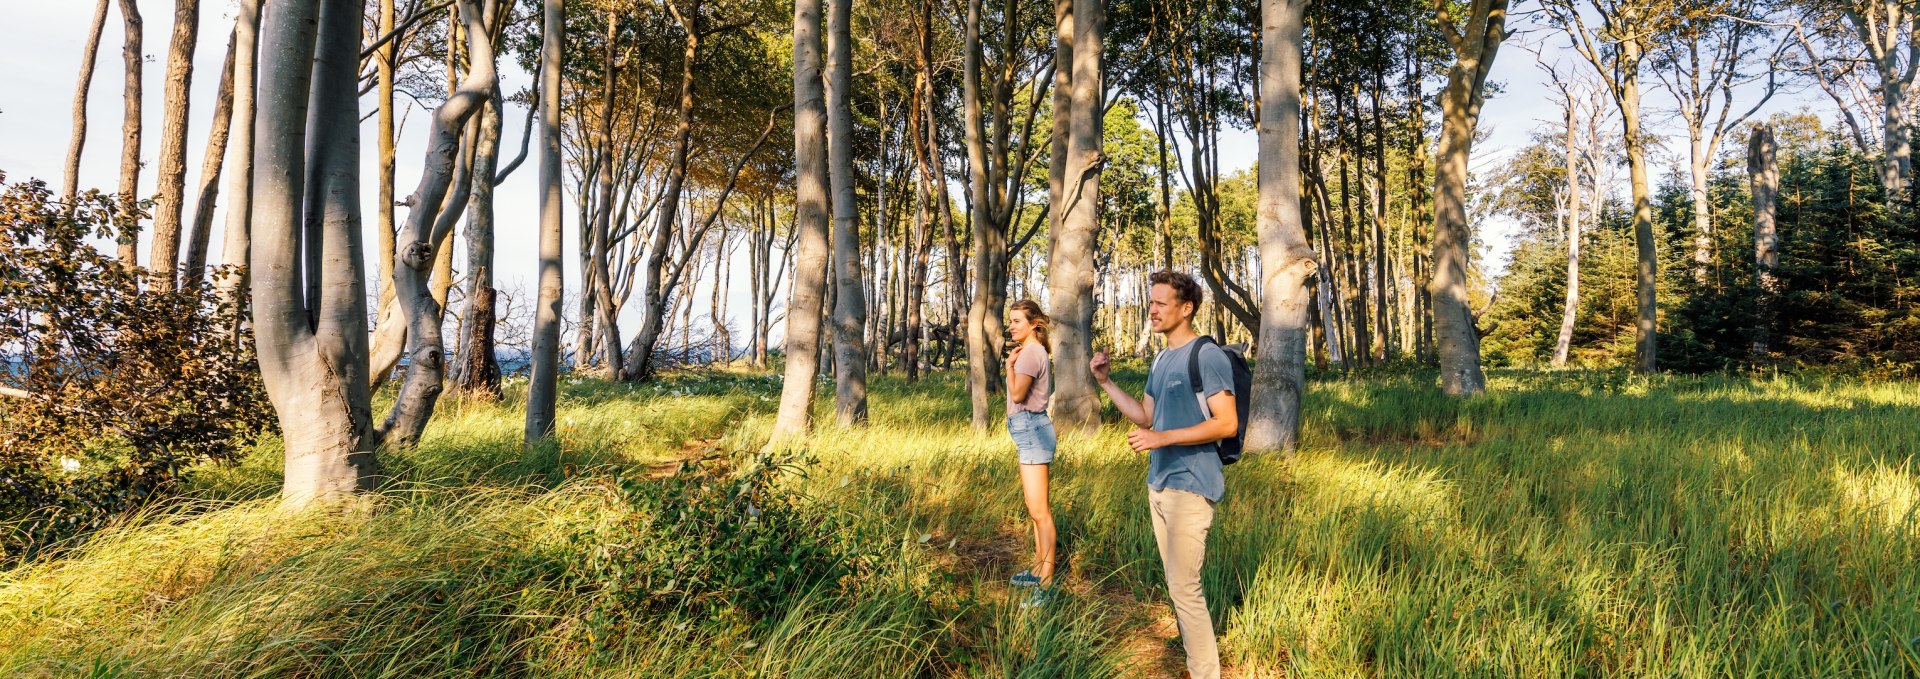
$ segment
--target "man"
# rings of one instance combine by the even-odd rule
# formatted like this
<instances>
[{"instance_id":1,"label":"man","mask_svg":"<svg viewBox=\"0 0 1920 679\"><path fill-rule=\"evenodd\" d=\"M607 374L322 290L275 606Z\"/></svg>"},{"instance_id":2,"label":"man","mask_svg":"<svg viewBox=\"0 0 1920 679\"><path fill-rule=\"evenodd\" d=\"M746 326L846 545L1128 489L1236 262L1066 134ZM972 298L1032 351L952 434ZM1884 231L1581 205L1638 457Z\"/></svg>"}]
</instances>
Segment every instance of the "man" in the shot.
<instances>
[{"instance_id":1,"label":"man","mask_svg":"<svg viewBox=\"0 0 1920 679\"><path fill-rule=\"evenodd\" d=\"M1111 380L1107 353L1097 351L1089 364L1094 377L1125 418L1141 428L1128 433L1129 445L1137 452L1151 450L1148 479L1152 523L1186 655L1189 674L1197 679L1213 679L1219 676L1218 650L1200 579L1207 535L1226 486L1216 441L1236 435L1238 427L1231 363L1221 348L1212 343L1198 343L1191 322L1202 300L1200 286L1188 275L1163 270L1152 274L1148 315L1152 329L1164 336L1168 347L1155 358L1143 400L1137 401ZM1199 349L1199 375L1189 375L1189 356ZM1198 395L1191 386L1196 379L1202 387Z\"/></svg>"}]
</instances>

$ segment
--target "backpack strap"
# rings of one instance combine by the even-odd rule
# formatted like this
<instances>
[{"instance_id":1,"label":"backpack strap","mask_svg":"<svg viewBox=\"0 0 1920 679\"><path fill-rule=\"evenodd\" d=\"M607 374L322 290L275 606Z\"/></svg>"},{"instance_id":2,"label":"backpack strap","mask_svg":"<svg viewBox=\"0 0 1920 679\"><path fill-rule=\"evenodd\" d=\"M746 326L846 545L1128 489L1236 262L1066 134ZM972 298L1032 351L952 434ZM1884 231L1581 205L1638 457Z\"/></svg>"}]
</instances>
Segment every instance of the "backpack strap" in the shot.
<instances>
[{"instance_id":1,"label":"backpack strap","mask_svg":"<svg viewBox=\"0 0 1920 679\"><path fill-rule=\"evenodd\" d=\"M1212 416L1207 402L1199 366L1199 355L1206 345L1217 345L1214 339L1207 335L1202 335L1193 340L1194 345L1193 350L1189 355L1187 371L1190 384L1200 408L1203 417L1210 420Z\"/></svg>"}]
</instances>

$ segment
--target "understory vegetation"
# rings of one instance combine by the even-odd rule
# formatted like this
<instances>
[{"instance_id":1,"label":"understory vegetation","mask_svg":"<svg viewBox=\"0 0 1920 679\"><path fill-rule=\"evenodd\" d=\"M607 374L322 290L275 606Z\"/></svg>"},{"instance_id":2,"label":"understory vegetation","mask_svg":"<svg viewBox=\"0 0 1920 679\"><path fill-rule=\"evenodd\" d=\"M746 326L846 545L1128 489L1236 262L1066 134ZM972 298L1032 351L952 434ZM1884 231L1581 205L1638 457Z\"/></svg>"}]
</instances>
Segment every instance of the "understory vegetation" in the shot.
<instances>
[{"instance_id":1,"label":"understory vegetation","mask_svg":"<svg viewBox=\"0 0 1920 679\"><path fill-rule=\"evenodd\" d=\"M417 449L388 456L387 489L342 506L289 513L278 502L280 448L270 437L238 463L201 465L183 477L183 499L129 518L64 551L0 573L0 673L9 676L937 676L1070 677L1155 676L1177 672L1179 655L1147 517L1143 458L1126 450L1116 415L1097 436L1065 436L1055 469L1054 504L1065 554L1063 594L1051 607L1025 611L1004 581L1030 554L1011 447L1003 432L973 433L961 376L937 373L916 383L877 377L870 428L819 430L801 454L763 456L780 378L749 372L704 372L635 385L584 380L564 384L556 445L520 451L522 382L508 381L505 401L450 400ZM1441 396L1428 373L1382 370L1357 378L1315 380L1306 399L1304 450L1294 458L1254 457L1228 469L1229 492L1210 541L1205 580L1230 672L1242 676L1907 676L1920 671L1920 563L1914 383L1813 377L1633 376L1617 372L1493 372L1488 396L1463 402ZM1144 365L1117 377L1137 389Z\"/></svg>"}]
</instances>

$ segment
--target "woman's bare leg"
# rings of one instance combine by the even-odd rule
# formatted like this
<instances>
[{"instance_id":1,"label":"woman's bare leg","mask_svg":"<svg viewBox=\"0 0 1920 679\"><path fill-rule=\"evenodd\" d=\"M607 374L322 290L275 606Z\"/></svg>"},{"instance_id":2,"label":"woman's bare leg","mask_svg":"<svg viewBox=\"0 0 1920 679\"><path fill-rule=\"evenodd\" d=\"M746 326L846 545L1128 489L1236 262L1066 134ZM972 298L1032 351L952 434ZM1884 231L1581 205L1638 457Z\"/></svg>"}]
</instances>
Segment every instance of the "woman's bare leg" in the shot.
<instances>
[{"instance_id":1,"label":"woman's bare leg","mask_svg":"<svg viewBox=\"0 0 1920 679\"><path fill-rule=\"evenodd\" d=\"M1043 585L1051 585L1056 565L1056 532L1049 499L1049 476L1050 466L1046 464L1021 464L1020 469L1025 504L1033 523L1036 549L1036 564L1032 572L1041 579Z\"/></svg>"}]
</instances>

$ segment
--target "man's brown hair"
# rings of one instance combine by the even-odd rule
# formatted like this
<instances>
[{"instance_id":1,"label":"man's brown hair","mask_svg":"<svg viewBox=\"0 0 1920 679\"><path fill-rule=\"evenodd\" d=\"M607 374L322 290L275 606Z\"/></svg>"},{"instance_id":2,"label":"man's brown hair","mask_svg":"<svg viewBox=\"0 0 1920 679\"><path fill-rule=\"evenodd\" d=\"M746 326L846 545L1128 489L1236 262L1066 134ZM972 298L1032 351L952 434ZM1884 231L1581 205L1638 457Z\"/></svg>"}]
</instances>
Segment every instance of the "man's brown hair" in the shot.
<instances>
[{"instance_id":1,"label":"man's brown hair","mask_svg":"<svg viewBox=\"0 0 1920 679\"><path fill-rule=\"evenodd\" d=\"M1149 280L1151 285L1169 285L1174 292L1178 301L1191 302L1197 312L1203 301L1201 287L1192 277L1184 273L1170 270L1162 270L1150 274Z\"/></svg>"}]
</instances>

